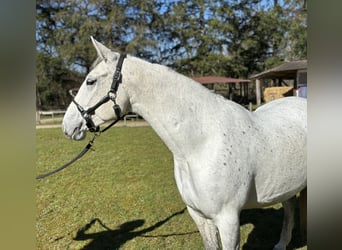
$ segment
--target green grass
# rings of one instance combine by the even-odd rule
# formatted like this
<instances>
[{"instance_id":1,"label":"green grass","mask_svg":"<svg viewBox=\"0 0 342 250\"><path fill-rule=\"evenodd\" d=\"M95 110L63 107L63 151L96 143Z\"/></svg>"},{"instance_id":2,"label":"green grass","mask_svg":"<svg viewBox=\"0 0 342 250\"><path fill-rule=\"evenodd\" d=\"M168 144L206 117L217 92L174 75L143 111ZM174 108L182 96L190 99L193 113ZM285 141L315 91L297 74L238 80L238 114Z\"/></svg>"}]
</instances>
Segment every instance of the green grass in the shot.
<instances>
[{"instance_id":1,"label":"green grass","mask_svg":"<svg viewBox=\"0 0 342 250\"><path fill-rule=\"evenodd\" d=\"M111 129L97 138L94 147L95 151L90 151L80 160L58 174L46 178L37 182L36 191L36 235L37 249L193 249L203 249L202 241L195 225L188 213L184 210L185 206L180 197L174 180L172 155L150 127L118 127ZM241 248L246 249L269 249L277 242L280 232L282 217L282 210L279 206L270 208L245 211L241 216ZM61 128L36 130L37 164L37 174L44 173L60 166L75 156L83 148L87 141L77 142L66 139L63 135ZM298 233L295 229L295 244L298 248Z\"/></svg>"}]
</instances>

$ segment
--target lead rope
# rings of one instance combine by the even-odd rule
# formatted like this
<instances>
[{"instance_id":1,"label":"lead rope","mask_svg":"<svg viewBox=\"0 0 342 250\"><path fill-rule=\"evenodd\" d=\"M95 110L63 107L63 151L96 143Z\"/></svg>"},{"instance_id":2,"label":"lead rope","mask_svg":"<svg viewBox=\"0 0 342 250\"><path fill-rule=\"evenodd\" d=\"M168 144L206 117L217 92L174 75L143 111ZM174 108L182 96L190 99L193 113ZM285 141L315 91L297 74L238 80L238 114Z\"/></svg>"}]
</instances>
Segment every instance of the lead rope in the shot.
<instances>
[{"instance_id":1,"label":"lead rope","mask_svg":"<svg viewBox=\"0 0 342 250\"><path fill-rule=\"evenodd\" d=\"M69 166L85 155L91 148L96 138L97 137L102 133L106 131L113 126L124 117L122 115L121 117L117 116L120 118L118 118L111 123L106 127L97 133L94 133L92 138L79 154L71 160L65 164L58 168L47 173L39 175L35 178L38 180L38 179L42 179L49 176L61 171L62 170Z\"/></svg>"}]
</instances>

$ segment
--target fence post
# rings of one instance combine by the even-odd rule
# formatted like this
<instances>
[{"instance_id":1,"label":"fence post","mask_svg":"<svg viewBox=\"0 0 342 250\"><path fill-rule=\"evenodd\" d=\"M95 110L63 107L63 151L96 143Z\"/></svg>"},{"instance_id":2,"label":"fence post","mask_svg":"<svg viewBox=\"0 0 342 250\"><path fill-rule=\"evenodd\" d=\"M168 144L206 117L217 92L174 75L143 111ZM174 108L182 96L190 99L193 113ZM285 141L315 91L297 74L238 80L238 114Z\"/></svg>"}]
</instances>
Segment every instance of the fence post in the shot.
<instances>
[{"instance_id":1,"label":"fence post","mask_svg":"<svg viewBox=\"0 0 342 250\"><path fill-rule=\"evenodd\" d=\"M36 125L37 123L40 124L40 111L36 111Z\"/></svg>"},{"instance_id":2,"label":"fence post","mask_svg":"<svg viewBox=\"0 0 342 250\"><path fill-rule=\"evenodd\" d=\"M256 100L257 98L256 102L258 108L261 104L261 79L256 79Z\"/></svg>"}]
</instances>

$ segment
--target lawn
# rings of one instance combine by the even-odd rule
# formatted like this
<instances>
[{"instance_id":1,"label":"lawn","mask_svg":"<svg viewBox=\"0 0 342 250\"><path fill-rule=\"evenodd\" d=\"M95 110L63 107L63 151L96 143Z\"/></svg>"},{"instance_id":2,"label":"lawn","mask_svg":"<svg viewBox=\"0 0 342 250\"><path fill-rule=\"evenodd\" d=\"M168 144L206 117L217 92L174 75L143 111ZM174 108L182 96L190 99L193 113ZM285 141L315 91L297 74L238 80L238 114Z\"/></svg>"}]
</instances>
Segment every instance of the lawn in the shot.
<instances>
[{"instance_id":1,"label":"lawn","mask_svg":"<svg viewBox=\"0 0 342 250\"><path fill-rule=\"evenodd\" d=\"M203 249L201 238L178 193L174 179L172 155L163 143L150 127L117 127L109 130L98 138L93 147L96 151L90 151L80 160L61 172L42 180L37 181L36 192L36 235L37 249L127 249ZM278 239L280 232L283 212L281 205L268 208L243 211L241 215L241 249L271 249ZM41 174L58 167L74 157L85 145L87 141L77 142L66 139L60 128L36 130L37 174ZM298 229L294 229L293 245L298 248L307 249L299 243Z\"/></svg>"}]
</instances>

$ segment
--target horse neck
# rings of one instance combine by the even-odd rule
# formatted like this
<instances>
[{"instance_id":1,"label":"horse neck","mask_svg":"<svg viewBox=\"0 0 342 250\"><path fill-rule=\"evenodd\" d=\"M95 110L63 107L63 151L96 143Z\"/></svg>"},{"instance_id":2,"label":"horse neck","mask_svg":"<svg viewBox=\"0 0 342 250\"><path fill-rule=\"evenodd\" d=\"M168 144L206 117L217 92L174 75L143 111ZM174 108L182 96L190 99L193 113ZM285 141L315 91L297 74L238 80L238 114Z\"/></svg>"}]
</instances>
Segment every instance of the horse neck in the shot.
<instances>
[{"instance_id":1,"label":"horse neck","mask_svg":"<svg viewBox=\"0 0 342 250\"><path fill-rule=\"evenodd\" d=\"M211 133L205 126L205 119L210 119L209 114L214 112L214 106L217 112L217 105L215 105L216 96L192 80L173 71L163 66L152 64L136 58L128 57L126 66L123 70L124 79L124 85L130 99L132 107L132 111L141 115L152 127L175 155L182 155L194 149L194 145L200 145L202 140L206 140L206 134ZM212 125L210 129L214 129Z\"/></svg>"}]
</instances>

